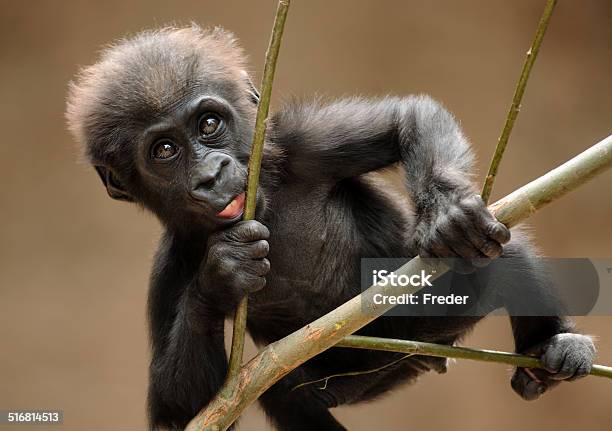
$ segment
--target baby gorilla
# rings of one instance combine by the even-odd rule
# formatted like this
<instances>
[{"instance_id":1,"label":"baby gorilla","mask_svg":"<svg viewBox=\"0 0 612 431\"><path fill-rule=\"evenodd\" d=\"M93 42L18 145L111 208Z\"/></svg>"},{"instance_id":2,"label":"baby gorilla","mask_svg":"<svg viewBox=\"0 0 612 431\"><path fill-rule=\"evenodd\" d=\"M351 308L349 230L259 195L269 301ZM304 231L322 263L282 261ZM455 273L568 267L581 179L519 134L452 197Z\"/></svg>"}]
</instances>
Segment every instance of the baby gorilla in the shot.
<instances>
[{"instance_id":1,"label":"baby gorilla","mask_svg":"<svg viewBox=\"0 0 612 431\"><path fill-rule=\"evenodd\" d=\"M291 103L269 120L255 221L242 222L246 173L258 96L245 70L245 56L230 34L220 29L204 30L194 26L147 31L105 50L99 62L83 70L70 89L67 117L70 127L112 198L134 202L156 214L165 228L153 266L149 297L149 314L152 342L149 394L151 428L181 429L218 392L226 373L223 325L243 295L250 294L247 329L258 345L274 342L359 294L361 257L458 257L469 259L515 258L502 275L498 307L513 308L502 293L530 286L524 294L536 301L549 295L549 286L531 262L532 248L520 232L511 233L489 213L470 181L473 157L469 145L451 114L427 96L375 99L351 98L328 103ZM262 406L279 430L344 430L329 412L330 407L372 399L428 370L444 370L444 359L413 356L398 362L399 354L334 348L314 358L282 379L261 397ZM595 351L590 338L574 333L571 321L554 315L510 317L517 351L539 355L548 371L516 369L511 385L524 399L533 399L562 380L572 380L589 373ZM363 328L361 334L453 344L477 323L481 317L386 317ZM363 174L398 164L404 168L410 207L386 186L371 181ZM379 369L379 371L329 379L325 387L300 384L338 374Z\"/></svg>"}]
</instances>

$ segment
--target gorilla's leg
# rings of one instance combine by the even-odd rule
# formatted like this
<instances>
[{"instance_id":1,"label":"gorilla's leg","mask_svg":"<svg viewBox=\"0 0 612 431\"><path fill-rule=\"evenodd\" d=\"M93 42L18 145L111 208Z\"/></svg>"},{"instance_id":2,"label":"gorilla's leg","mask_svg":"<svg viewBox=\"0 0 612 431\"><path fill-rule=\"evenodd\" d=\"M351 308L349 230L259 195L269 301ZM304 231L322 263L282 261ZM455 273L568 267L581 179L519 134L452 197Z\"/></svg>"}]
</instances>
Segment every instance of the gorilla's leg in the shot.
<instances>
[{"instance_id":1,"label":"gorilla's leg","mask_svg":"<svg viewBox=\"0 0 612 431\"><path fill-rule=\"evenodd\" d=\"M546 370L518 368L511 381L512 388L524 399L533 400L562 381L570 381L587 375L590 371L595 353L595 348L589 336L575 333L573 322L564 316L564 308L555 292L545 266L535 257L526 240L513 232L513 240L504 247L504 256L495 263L495 273L494 278L504 306L510 313L516 352L534 355L541 359ZM503 258L511 258L510 264L505 266Z\"/></svg>"}]
</instances>

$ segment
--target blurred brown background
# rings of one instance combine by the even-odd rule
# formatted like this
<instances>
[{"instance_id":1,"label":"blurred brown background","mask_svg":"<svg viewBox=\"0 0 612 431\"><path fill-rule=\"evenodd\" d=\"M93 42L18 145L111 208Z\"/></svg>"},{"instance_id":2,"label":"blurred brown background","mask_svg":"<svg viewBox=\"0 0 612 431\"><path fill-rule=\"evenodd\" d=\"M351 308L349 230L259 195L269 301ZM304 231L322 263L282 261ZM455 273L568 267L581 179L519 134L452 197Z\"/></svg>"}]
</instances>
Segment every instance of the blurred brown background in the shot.
<instances>
[{"instance_id":1,"label":"blurred brown background","mask_svg":"<svg viewBox=\"0 0 612 431\"><path fill-rule=\"evenodd\" d=\"M66 130L63 114L67 84L79 67L93 62L101 45L138 30L174 22L221 25L235 32L251 57L257 83L275 9L275 1L34 1L20 2L4 0L0 11L0 118L3 124L0 151L2 158L0 197L0 408L52 408L65 410L64 430L136 430L145 428L145 398L148 352L144 307L149 266L160 228L156 220L133 207L109 200L92 169L76 162L78 152ZM291 95L406 94L426 91L446 104L459 117L479 156L481 173L485 170L503 122L520 68L545 0L416 1L294 0L282 49L275 87L276 102ZM607 0L560 1L532 76L494 195L500 197L612 133L612 3ZM456 429L536 430L609 429L612 425L612 382L594 377L563 386L536 403L525 403L513 394L509 386L510 371L503 366L464 362L454 364L446 376L427 375L419 383L369 405L337 409L337 415L351 430ZM612 256L611 193L612 174L607 173L534 217L531 222L543 251L550 256ZM489 318L464 344L508 350L513 349L506 318ZM600 337L599 363L612 364L612 318L580 318L581 328ZM263 414L254 406L242 420L242 430L268 430Z\"/></svg>"}]
</instances>

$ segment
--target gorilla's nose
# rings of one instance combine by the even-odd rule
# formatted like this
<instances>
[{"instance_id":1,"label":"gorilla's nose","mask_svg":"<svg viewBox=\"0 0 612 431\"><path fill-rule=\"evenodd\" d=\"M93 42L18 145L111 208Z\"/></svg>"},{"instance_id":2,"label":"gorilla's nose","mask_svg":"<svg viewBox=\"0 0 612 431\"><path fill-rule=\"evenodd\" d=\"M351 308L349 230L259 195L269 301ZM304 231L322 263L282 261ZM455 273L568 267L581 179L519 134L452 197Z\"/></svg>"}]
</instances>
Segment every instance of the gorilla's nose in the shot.
<instances>
[{"instance_id":1,"label":"gorilla's nose","mask_svg":"<svg viewBox=\"0 0 612 431\"><path fill-rule=\"evenodd\" d=\"M198 166L193 169L191 180L191 193L194 198L202 200L213 200L214 197L218 196L231 173L233 161L231 157L226 154L220 153L212 153L207 156Z\"/></svg>"}]
</instances>

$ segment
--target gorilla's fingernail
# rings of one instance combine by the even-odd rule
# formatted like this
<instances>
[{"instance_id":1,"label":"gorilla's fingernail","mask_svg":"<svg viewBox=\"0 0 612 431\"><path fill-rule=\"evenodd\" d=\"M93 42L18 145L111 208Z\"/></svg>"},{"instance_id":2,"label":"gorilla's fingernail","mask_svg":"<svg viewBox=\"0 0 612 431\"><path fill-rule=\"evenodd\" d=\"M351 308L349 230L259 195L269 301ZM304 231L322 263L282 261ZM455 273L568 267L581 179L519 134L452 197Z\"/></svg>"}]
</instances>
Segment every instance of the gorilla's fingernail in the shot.
<instances>
[{"instance_id":1,"label":"gorilla's fingernail","mask_svg":"<svg viewBox=\"0 0 612 431\"><path fill-rule=\"evenodd\" d=\"M541 384L537 386L536 390L539 395L543 394L546 390L546 386L542 384Z\"/></svg>"}]
</instances>

